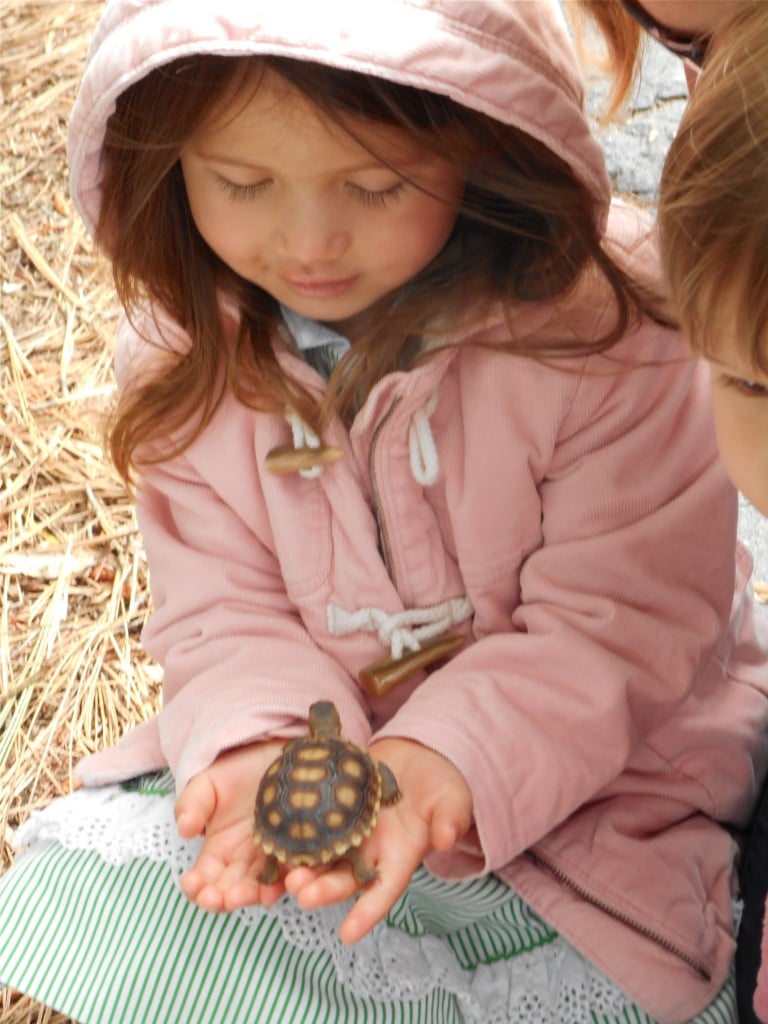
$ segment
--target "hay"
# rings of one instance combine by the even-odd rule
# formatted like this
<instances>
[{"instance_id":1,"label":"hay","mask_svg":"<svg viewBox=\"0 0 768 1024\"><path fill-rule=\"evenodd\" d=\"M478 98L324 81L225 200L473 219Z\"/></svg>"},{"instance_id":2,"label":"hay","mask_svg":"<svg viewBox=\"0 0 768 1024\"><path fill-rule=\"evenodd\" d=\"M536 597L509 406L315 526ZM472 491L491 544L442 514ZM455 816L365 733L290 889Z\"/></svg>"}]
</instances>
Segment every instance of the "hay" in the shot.
<instances>
[{"instance_id":1,"label":"hay","mask_svg":"<svg viewBox=\"0 0 768 1024\"><path fill-rule=\"evenodd\" d=\"M60 2L4 4L2 25L4 106L0 126L7 141L2 169L4 179L0 391L0 585L3 600L0 624L0 791L3 795L2 868L10 863L8 828L70 786L72 765L80 756L115 740L129 725L152 714L157 700L158 672L139 651L137 639L147 611L146 571L130 498L102 452L103 424L113 398L112 345L118 310L107 269L96 255L68 199L64 141L66 122L84 60L87 42L102 5L98 0Z\"/></svg>"},{"instance_id":2,"label":"hay","mask_svg":"<svg viewBox=\"0 0 768 1024\"><path fill-rule=\"evenodd\" d=\"M10 830L32 810L71 788L73 764L85 754L114 741L128 726L153 714L158 698L158 671L139 650L138 638L148 607L145 566L130 499L102 452L103 423L113 399L112 346L118 310L107 269L96 255L68 198L64 145L66 124L92 30L102 6L100 0L3 4L2 10L3 131L2 281L0 389L0 747L2 870L11 863Z\"/></svg>"},{"instance_id":3,"label":"hay","mask_svg":"<svg viewBox=\"0 0 768 1024\"><path fill-rule=\"evenodd\" d=\"M0 343L0 872L12 862L11 832L30 812L71 789L73 765L84 755L115 741L126 729L155 712L159 694L159 672L141 651L137 642L148 608L146 570L130 498L102 453L102 428L115 391L110 361L118 310L107 269L97 257L68 198L65 148L66 125L92 30L103 5L101 0L5 2L0 7L2 51L2 166ZM60 1015L5 990L0 993L0 1019L11 1024L64 1021Z\"/></svg>"},{"instance_id":4,"label":"hay","mask_svg":"<svg viewBox=\"0 0 768 1024\"><path fill-rule=\"evenodd\" d=\"M11 990L3 989L0 992L0 1020L5 1024L68 1024L72 1019L55 1011L49 1007L31 1000Z\"/></svg>"}]
</instances>

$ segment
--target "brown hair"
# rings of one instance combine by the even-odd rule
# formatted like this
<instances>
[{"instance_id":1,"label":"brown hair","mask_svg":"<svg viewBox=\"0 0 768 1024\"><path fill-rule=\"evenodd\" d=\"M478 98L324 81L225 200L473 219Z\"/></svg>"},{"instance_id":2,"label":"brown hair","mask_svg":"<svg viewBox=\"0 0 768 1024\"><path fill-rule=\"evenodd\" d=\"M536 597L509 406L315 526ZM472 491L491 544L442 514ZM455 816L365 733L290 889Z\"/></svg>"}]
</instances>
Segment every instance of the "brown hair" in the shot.
<instances>
[{"instance_id":1,"label":"brown hair","mask_svg":"<svg viewBox=\"0 0 768 1024\"><path fill-rule=\"evenodd\" d=\"M599 201L562 160L524 133L434 94L370 76L283 58L236 58L202 56L161 67L122 93L108 125L103 155L102 204L96 238L111 257L118 293L129 314L145 302L166 311L191 339L191 349L151 377L124 389L112 426L110 444L117 468L128 478L140 447L142 461L155 461L183 450L210 420L227 386L248 406L281 413L289 406L320 434L334 409L347 418L379 377L401 364L410 343L438 317L449 322L465 312L470 303L501 301L507 310L522 302L552 302L567 292L587 269L597 270L615 298L615 321L602 337L588 342L571 337L539 344L519 339L515 351L551 356L606 350L622 335L644 296L601 247ZM230 271L205 244L192 221L178 162L179 149L218 102L256 87L265 66L277 72L354 137L355 117L402 127L433 152L452 161L466 182L454 230L440 254L408 284L407 293L381 310L375 333L359 342L336 369L321 403L281 371L272 346L272 331L278 317L275 299ZM229 295L240 315L235 345L227 343L218 296ZM163 454L150 455L148 443L161 441Z\"/></svg>"},{"instance_id":2,"label":"brown hair","mask_svg":"<svg viewBox=\"0 0 768 1024\"><path fill-rule=\"evenodd\" d=\"M587 42L585 27L591 21L599 31L606 48L603 65L612 77L612 86L604 116L608 120L626 103L641 66L644 49L645 36L640 26L616 0L569 0L566 8L571 15L582 52L590 48Z\"/></svg>"},{"instance_id":3,"label":"brown hair","mask_svg":"<svg viewBox=\"0 0 768 1024\"><path fill-rule=\"evenodd\" d=\"M734 345L750 364L768 374L768 4L747 2L718 30L709 46L704 70L669 151L663 170L660 189L659 220L663 260L680 322L696 350L717 359L725 332L728 346Z\"/></svg>"}]
</instances>

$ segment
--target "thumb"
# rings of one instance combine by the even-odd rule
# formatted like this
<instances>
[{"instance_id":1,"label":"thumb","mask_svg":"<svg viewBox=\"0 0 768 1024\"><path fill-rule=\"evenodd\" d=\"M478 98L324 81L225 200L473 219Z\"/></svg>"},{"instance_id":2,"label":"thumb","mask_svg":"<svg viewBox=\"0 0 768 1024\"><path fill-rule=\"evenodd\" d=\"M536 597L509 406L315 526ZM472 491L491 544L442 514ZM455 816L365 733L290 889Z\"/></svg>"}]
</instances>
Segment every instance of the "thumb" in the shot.
<instances>
[{"instance_id":1,"label":"thumb","mask_svg":"<svg viewBox=\"0 0 768 1024\"><path fill-rule=\"evenodd\" d=\"M178 830L182 838L190 839L203 833L216 808L217 802L216 791L207 772L203 772L192 778L182 791L176 802L174 810Z\"/></svg>"},{"instance_id":2,"label":"thumb","mask_svg":"<svg viewBox=\"0 0 768 1024\"><path fill-rule=\"evenodd\" d=\"M443 852L447 852L451 850L459 838L466 834L471 824L471 807L451 796L445 796L434 806L430 827L430 839L433 849Z\"/></svg>"}]
</instances>

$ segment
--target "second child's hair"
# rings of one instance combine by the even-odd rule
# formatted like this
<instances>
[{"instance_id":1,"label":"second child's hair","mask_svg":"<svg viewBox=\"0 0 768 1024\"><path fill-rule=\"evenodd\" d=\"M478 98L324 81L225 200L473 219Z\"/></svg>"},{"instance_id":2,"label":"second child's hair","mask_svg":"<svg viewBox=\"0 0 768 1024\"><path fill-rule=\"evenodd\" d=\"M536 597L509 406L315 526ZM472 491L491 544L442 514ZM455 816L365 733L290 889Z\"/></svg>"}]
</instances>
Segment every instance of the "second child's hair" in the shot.
<instances>
[{"instance_id":1,"label":"second child's hair","mask_svg":"<svg viewBox=\"0 0 768 1024\"><path fill-rule=\"evenodd\" d=\"M707 53L706 68L667 155L660 186L659 221L663 262L681 324L697 351L728 363L727 352L737 352L750 365L768 374L768 3L741 4L735 16L714 36Z\"/></svg>"},{"instance_id":2,"label":"second child's hair","mask_svg":"<svg viewBox=\"0 0 768 1024\"><path fill-rule=\"evenodd\" d=\"M593 49L587 39L588 34L587 27L590 22L598 29L606 49L605 60L600 62L612 77L612 83L603 117L609 121L626 103L639 74L645 49L646 36L638 22L629 15L617 0L568 0L566 9L570 15L581 53L590 53L590 59L594 59Z\"/></svg>"},{"instance_id":3,"label":"second child's hair","mask_svg":"<svg viewBox=\"0 0 768 1024\"><path fill-rule=\"evenodd\" d=\"M247 406L281 414L289 407L320 434L334 411L348 419L373 385L384 374L404 365L415 338L429 332L429 324L453 324L468 309L500 302L509 313L524 302L553 302L568 292L586 271L599 274L616 315L601 338L581 342L574 336L537 344L518 338L513 350L542 357L604 351L619 339L646 298L603 249L600 226L606 210L564 162L527 134L430 92L393 83L380 78L286 58L198 56L158 68L121 94L107 128L102 165L102 200L96 238L111 258L117 290L129 315L144 303L167 312L190 337L192 347L150 378L125 389L113 421L110 444L115 465L127 479L137 461L154 461L182 451L211 419L227 386ZM354 136L358 119L399 127L458 169L466 184L454 230L440 254L401 290L397 303L382 301L374 331L356 344L332 374L324 400L319 401L281 370L271 344L278 313L276 301L260 288L240 278L212 252L197 231L188 204L178 159L180 149L207 117L231 100L249 101L266 68L278 73L323 113ZM219 301L227 295L240 315L236 341L229 344Z\"/></svg>"}]
</instances>

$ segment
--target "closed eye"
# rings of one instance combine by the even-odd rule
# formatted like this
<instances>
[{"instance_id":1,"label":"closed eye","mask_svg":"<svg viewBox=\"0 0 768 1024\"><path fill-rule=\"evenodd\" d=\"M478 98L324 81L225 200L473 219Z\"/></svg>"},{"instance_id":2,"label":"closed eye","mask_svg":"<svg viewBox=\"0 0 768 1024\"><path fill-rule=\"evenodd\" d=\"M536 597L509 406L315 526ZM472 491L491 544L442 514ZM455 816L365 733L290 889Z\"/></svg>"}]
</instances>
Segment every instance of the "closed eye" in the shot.
<instances>
[{"instance_id":1,"label":"closed eye","mask_svg":"<svg viewBox=\"0 0 768 1024\"><path fill-rule=\"evenodd\" d=\"M763 398L768 396L768 386L760 383L754 380L726 375L723 375L723 380L726 386L733 389L744 396L754 398Z\"/></svg>"},{"instance_id":2,"label":"closed eye","mask_svg":"<svg viewBox=\"0 0 768 1024\"><path fill-rule=\"evenodd\" d=\"M356 199L364 205L377 208L382 208L389 202L398 198L405 186L405 182L401 181L384 190L368 190L352 183L347 183L348 189Z\"/></svg>"},{"instance_id":3,"label":"closed eye","mask_svg":"<svg viewBox=\"0 0 768 1024\"><path fill-rule=\"evenodd\" d=\"M219 175L218 174L217 179L218 186L232 199L242 201L253 199L267 188L271 183L271 179L265 179L258 182L247 184L241 184L233 182Z\"/></svg>"}]
</instances>

